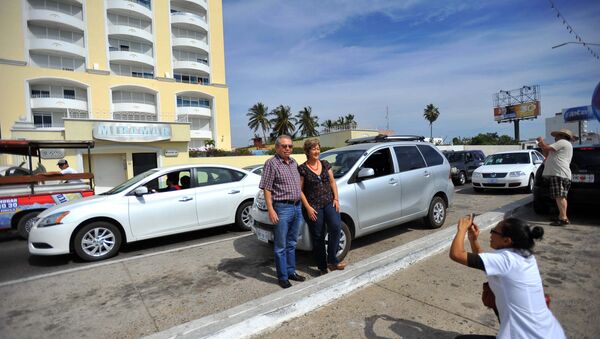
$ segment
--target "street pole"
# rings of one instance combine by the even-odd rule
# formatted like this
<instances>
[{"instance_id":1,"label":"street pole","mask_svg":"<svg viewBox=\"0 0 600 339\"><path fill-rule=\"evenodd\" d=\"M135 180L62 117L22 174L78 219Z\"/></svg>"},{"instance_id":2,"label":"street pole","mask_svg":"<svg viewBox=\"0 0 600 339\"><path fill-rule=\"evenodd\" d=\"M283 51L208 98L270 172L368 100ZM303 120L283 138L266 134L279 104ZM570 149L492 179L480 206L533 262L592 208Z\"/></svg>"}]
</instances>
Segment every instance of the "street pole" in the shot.
<instances>
[{"instance_id":1,"label":"street pole","mask_svg":"<svg viewBox=\"0 0 600 339\"><path fill-rule=\"evenodd\" d=\"M521 120L513 120L514 126L515 141L516 140L518 143L520 140L519 125L519 121Z\"/></svg>"}]
</instances>

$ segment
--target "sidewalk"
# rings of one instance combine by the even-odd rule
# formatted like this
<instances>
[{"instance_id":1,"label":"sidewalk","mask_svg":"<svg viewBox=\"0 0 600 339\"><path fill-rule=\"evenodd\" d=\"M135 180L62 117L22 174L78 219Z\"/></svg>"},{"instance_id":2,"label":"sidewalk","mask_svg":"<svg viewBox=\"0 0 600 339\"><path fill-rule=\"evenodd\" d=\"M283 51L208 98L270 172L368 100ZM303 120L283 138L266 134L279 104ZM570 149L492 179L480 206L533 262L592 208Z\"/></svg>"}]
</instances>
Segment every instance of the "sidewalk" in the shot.
<instances>
[{"instance_id":1,"label":"sidewalk","mask_svg":"<svg viewBox=\"0 0 600 339\"><path fill-rule=\"evenodd\" d=\"M445 251L395 274L317 310L283 324L270 332L258 336L264 338L280 338L290 336L297 338L453 338L458 335L471 333L493 335L497 334L498 324L493 312L483 306L480 299L482 284L486 279L483 273L452 262ZM600 333L600 274L598 268L600 264L600 221L598 216L574 217L575 223L565 227L549 227L546 218L534 215L529 205L519 210L516 216L527 220L533 225L544 226L545 238L536 245L536 256L546 291L552 298L551 309L560 322L569 338L597 338ZM480 237L480 241L489 251L489 231L485 230Z\"/></svg>"}]
</instances>

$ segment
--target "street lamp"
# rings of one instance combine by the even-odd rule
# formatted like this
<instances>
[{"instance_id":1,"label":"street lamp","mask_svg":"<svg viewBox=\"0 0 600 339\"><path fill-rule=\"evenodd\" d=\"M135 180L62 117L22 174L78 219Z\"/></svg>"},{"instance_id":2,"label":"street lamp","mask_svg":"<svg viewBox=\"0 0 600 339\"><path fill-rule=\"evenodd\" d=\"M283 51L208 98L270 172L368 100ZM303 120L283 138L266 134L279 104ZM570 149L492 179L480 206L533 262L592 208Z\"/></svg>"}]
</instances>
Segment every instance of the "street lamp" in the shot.
<instances>
[{"instance_id":1,"label":"street lamp","mask_svg":"<svg viewBox=\"0 0 600 339\"><path fill-rule=\"evenodd\" d=\"M558 48L568 44L578 44L587 45L600 46L600 44L593 43L579 42L566 42L552 47L552 49Z\"/></svg>"}]
</instances>

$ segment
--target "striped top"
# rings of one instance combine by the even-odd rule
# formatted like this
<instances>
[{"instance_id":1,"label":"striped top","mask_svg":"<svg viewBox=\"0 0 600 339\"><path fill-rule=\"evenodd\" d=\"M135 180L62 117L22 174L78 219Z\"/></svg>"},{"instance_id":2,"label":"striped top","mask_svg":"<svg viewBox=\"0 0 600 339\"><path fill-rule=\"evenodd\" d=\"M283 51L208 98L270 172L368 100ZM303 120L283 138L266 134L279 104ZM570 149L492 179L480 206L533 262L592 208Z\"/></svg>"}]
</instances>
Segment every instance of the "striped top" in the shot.
<instances>
[{"instance_id":1,"label":"striped top","mask_svg":"<svg viewBox=\"0 0 600 339\"><path fill-rule=\"evenodd\" d=\"M291 200L295 201L299 200L301 195L300 182L300 176L298 170L298 165L296 161L290 157L287 163L277 154L265 162L264 168L259 186L261 189L265 189L271 192L274 201L287 200Z\"/></svg>"}]
</instances>

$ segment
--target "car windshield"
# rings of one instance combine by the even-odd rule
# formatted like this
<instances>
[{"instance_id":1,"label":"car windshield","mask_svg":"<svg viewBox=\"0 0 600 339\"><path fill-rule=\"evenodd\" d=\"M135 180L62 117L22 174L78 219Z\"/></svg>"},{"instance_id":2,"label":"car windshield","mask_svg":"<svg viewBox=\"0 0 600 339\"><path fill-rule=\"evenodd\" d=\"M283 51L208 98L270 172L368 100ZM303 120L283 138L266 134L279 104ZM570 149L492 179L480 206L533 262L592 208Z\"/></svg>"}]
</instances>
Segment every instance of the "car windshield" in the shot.
<instances>
[{"instance_id":1,"label":"car windshield","mask_svg":"<svg viewBox=\"0 0 600 339\"><path fill-rule=\"evenodd\" d=\"M331 164L333 173L335 178L341 177L350 171L356 162L364 152L363 150L357 150L339 151L331 150L333 151L328 151L321 154L320 159L328 161Z\"/></svg>"},{"instance_id":2,"label":"car windshield","mask_svg":"<svg viewBox=\"0 0 600 339\"><path fill-rule=\"evenodd\" d=\"M583 147L574 150L571 165L571 167L577 170L581 170L596 171L600 168L600 148L596 147Z\"/></svg>"},{"instance_id":3,"label":"car windshield","mask_svg":"<svg viewBox=\"0 0 600 339\"><path fill-rule=\"evenodd\" d=\"M158 172L158 169L154 168L156 169L151 169L147 171L137 175L130 179L115 187L108 191L101 194L99 195L111 195L119 193L123 191L136 184L147 177L148 177Z\"/></svg>"},{"instance_id":4,"label":"car windshield","mask_svg":"<svg viewBox=\"0 0 600 339\"><path fill-rule=\"evenodd\" d=\"M447 153L444 153L449 162L459 162L463 161L464 157L464 153L456 153L451 152Z\"/></svg>"},{"instance_id":5,"label":"car windshield","mask_svg":"<svg viewBox=\"0 0 600 339\"><path fill-rule=\"evenodd\" d=\"M530 164L530 158L529 153L504 153L502 154L497 154L489 156L485 159L484 165L495 165L516 164Z\"/></svg>"}]
</instances>

